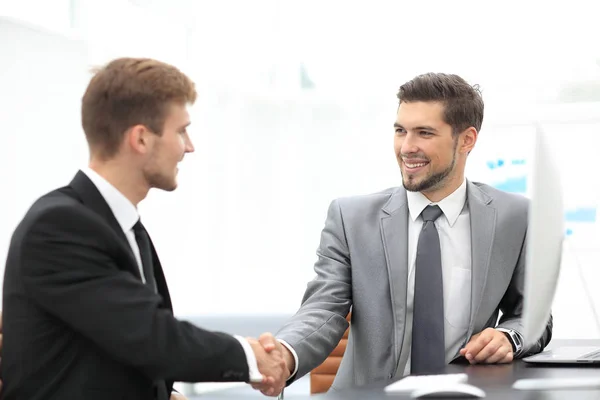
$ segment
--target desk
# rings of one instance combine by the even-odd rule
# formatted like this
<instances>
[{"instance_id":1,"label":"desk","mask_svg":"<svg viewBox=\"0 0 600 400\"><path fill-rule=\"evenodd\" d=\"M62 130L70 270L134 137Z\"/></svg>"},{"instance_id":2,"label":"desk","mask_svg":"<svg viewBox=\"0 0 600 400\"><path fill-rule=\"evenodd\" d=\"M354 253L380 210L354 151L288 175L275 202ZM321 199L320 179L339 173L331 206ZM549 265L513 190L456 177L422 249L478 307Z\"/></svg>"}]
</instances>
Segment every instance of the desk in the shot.
<instances>
[{"instance_id":1,"label":"desk","mask_svg":"<svg viewBox=\"0 0 600 400\"><path fill-rule=\"evenodd\" d=\"M516 380L525 378L582 377L600 377L600 368L589 366L576 367L554 366L533 366L518 360L510 364L500 365L462 365L456 364L447 366L446 373L468 373L468 383L478 387L485 391L486 395L485 399L498 400L596 400L600 399L600 390L565 390L543 391L523 391L512 389L512 385ZM332 391L317 397L313 396L314 400L321 399L333 400L394 399L407 399L411 397L406 395L384 393L383 389L389 381L364 387L339 391ZM577 346L600 346L600 340L557 340L547 348L553 348L566 345Z\"/></svg>"},{"instance_id":2,"label":"desk","mask_svg":"<svg viewBox=\"0 0 600 400\"><path fill-rule=\"evenodd\" d=\"M510 364L500 365L467 365L455 364L447 366L446 373L468 373L468 382L486 391L486 400L600 400L600 390L567 390L541 391L521 391L512 389L512 385L516 380L526 378L579 377L600 377L600 367L584 366L580 367L548 366L532 366L518 360ZM285 400L365 400L372 399L376 400L409 399L407 395L385 393L383 389L389 382L382 382L363 387L338 391L330 391L320 395L297 394L291 387L286 390ZM228 400L248 398L257 399L270 399L247 387L218 392L196 397L190 396L190 400L216 399L223 400ZM548 349L564 346L600 346L600 340L552 340Z\"/></svg>"}]
</instances>

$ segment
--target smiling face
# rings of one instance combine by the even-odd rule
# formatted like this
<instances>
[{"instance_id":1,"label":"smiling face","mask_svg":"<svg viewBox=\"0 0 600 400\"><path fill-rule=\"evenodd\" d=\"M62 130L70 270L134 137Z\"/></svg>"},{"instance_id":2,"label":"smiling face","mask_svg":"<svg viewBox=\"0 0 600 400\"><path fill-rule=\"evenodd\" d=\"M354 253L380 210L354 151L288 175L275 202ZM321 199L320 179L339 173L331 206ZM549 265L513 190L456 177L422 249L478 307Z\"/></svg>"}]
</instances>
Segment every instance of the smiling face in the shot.
<instances>
[{"instance_id":1,"label":"smiling face","mask_svg":"<svg viewBox=\"0 0 600 400\"><path fill-rule=\"evenodd\" d=\"M477 132L472 127L454 136L452 127L444 121L444 104L440 102L431 102L417 101L415 102L401 102L398 109L396 122L394 126L395 130L394 146L397 159L402 174L404 187L409 191L420 191L433 201L439 201L458 188L464 179L464 169L467 155L474 145Z\"/></svg>"}]
</instances>

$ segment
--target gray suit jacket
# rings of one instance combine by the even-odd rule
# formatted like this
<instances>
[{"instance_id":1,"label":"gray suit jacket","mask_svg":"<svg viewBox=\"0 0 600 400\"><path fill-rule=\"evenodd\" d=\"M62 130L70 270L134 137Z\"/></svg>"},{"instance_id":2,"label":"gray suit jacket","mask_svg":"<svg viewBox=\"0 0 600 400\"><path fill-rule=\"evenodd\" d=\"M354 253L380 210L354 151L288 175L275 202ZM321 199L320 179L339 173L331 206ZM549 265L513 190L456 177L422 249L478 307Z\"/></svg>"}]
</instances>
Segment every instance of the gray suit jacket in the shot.
<instances>
[{"instance_id":1,"label":"gray suit jacket","mask_svg":"<svg viewBox=\"0 0 600 400\"><path fill-rule=\"evenodd\" d=\"M397 371L405 328L408 269L408 205L405 190L400 187L369 195L338 199L331 203L317 253L318 259L314 267L317 275L308 285L300 310L282 328L276 335L294 347L299 359L296 380L321 364L336 346L348 326L345 318L352 307L351 329L347 348L332 388L337 389L393 378ZM528 198L503 192L484 184L467 182L467 195L471 224L472 258L472 300L469 329L465 344L472 335L488 327L503 327L523 332L521 317L523 305L525 250L527 228ZM530 354L540 352L551 340L552 324L551 317L546 330L539 342L523 354ZM503 314L498 322L499 310Z\"/></svg>"}]
</instances>

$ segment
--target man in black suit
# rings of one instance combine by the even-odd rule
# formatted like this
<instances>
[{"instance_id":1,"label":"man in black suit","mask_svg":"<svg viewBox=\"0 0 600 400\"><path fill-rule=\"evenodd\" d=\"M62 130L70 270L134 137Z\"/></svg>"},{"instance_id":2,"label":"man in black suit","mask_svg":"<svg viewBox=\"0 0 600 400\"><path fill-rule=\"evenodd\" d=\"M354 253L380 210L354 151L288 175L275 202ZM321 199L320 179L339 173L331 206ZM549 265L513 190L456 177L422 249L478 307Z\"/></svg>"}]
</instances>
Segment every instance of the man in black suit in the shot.
<instances>
[{"instance_id":1,"label":"man in black suit","mask_svg":"<svg viewBox=\"0 0 600 400\"><path fill-rule=\"evenodd\" d=\"M196 100L194 82L174 67L151 59L117 59L98 71L92 79L82 99L82 124L90 150L89 167L79 171L69 185L46 194L34 203L13 234L6 263L3 294L4 344L1 367L3 386L0 398L8 400L97 399L170 399L173 381L244 381L267 385L279 380L287 373L281 353L271 349L268 354L262 347L274 339L269 335L259 341L204 330L174 317L166 281L159 259L137 212L137 204L144 199L151 187L171 191L177 187L177 166L186 153L195 151L186 129L190 122L186 106Z\"/></svg>"}]
</instances>

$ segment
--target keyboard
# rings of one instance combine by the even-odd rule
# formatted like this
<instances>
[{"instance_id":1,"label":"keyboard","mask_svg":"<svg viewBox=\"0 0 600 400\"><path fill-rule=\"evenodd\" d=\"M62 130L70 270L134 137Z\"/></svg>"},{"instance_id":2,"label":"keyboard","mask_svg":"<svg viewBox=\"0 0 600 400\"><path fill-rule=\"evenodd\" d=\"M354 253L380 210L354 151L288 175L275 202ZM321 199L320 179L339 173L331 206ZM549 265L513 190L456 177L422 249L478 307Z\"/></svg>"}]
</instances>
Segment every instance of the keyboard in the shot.
<instances>
[{"instance_id":1,"label":"keyboard","mask_svg":"<svg viewBox=\"0 0 600 400\"><path fill-rule=\"evenodd\" d=\"M579 358L579 359L584 360L600 360L600 350L596 350L596 351L586 354Z\"/></svg>"},{"instance_id":2,"label":"keyboard","mask_svg":"<svg viewBox=\"0 0 600 400\"><path fill-rule=\"evenodd\" d=\"M461 383L466 383L468 379L467 374L463 373L457 374L433 375L425 375L409 376L404 378L385 387L385 392L402 393L410 393L417 389L433 386L438 386L446 384Z\"/></svg>"}]
</instances>

